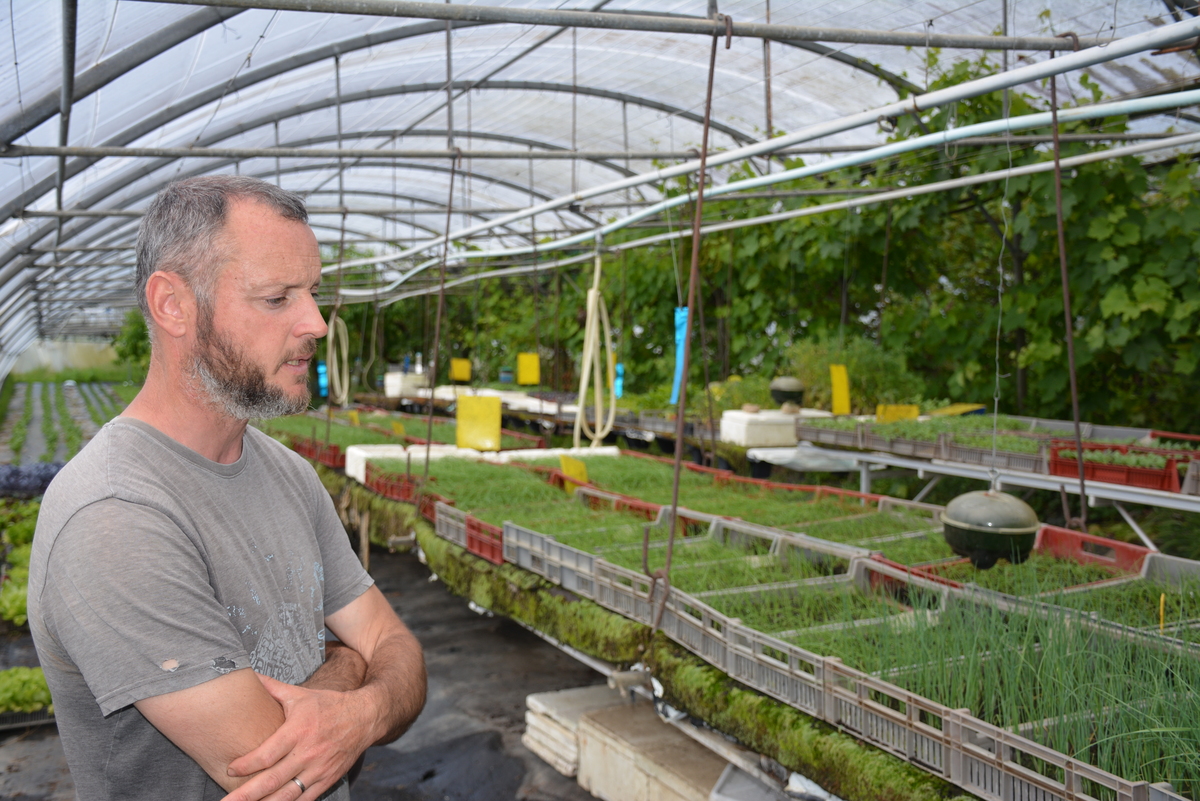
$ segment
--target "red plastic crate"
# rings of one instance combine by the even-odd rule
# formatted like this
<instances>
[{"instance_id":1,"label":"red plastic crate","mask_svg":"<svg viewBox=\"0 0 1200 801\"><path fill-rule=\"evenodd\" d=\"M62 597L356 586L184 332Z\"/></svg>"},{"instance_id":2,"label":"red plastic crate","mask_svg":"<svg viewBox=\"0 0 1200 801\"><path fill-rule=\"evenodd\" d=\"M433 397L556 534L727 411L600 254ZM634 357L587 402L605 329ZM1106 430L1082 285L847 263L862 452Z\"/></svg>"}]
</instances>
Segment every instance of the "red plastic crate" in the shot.
<instances>
[{"instance_id":1,"label":"red plastic crate","mask_svg":"<svg viewBox=\"0 0 1200 801\"><path fill-rule=\"evenodd\" d=\"M1055 526L1043 525L1038 531L1034 552L1048 554L1058 558L1083 563L1092 563L1108 565L1125 572L1140 573L1145 557L1151 551L1142 546Z\"/></svg>"},{"instance_id":2,"label":"red plastic crate","mask_svg":"<svg viewBox=\"0 0 1200 801\"><path fill-rule=\"evenodd\" d=\"M1175 458L1169 457L1164 468L1148 468L1106 464L1086 461L1086 451L1116 450L1123 453L1133 452L1156 452L1150 449L1131 448L1123 445L1107 445L1084 443L1084 479L1173 492L1180 492L1180 480ZM1061 450L1075 450L1075 445L1058 444L1050 448L1049 470L1051 475L1078 478L1078 460L1062 458L1059 454Z\"/></svg>"},{"instance_id":3,"label":"red plastic crate","mask_svg":"<svg viewBox=\"0 0 1200 801\"><path fill-rule=\"evenodd\" d=\"M292 438L292 449L304 457L317 461L323 465L335 469L344 469L346 462L345 454L341 452L339 446L331 444L327 446L323 443L308 438L296 436Z\"/></svg>"},{"instance_id":4,"label":"red plastic crate","mask_svg":"<svg viewBox=\"0 0 1200 801\"><path fill-rule=\"evenodd\" d=\"M487 523L469 514L466 519L466 526L467 550L472 553L494 564L503 564L503 532L501 528Z\"/></svg>"}]
</instances>

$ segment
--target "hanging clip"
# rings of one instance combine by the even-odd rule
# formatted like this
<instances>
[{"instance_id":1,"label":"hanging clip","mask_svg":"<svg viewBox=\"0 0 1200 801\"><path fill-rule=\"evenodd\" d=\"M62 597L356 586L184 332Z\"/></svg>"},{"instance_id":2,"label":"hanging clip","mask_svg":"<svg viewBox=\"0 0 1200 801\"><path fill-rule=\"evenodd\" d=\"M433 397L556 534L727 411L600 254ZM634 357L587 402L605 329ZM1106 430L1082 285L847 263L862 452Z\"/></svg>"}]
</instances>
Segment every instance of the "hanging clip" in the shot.
<instances>
[{"instance_id":1,"label":"hanging clip","mask_svg":"<svg viewBox=\"0 0 1200 801\"><path fill-rule=\"evenodd\" d=\"M453 163L456 168L461 167L462 157L462 151L461 147L456 146L453 151L454 154L453 159Z\"/></svg>"},{"instance_id":2,"label":"hanging clip","mask_svg":"<svg viewBox=\"0 0 1200 801\"><path fill-rule=\"evenodd\" d=\"M1068 38L1072 40L1073 46L1073 50L1077 52L1080 48L1080 43L1078 35L1073 32L1065 32L1056 36L1056 38Z\"/></svg>"},{"instance_id":3,"label":"hanging clip","mask_svg":"<svg viewBox=\"0 0 1200 801\"><path fill-rule=\"evenodd\" d=\"M725 28L725 49L731 49L731 44L733 32L733 25L731 15L722 15L724 20Z\"/></svg>"}]
</instances>

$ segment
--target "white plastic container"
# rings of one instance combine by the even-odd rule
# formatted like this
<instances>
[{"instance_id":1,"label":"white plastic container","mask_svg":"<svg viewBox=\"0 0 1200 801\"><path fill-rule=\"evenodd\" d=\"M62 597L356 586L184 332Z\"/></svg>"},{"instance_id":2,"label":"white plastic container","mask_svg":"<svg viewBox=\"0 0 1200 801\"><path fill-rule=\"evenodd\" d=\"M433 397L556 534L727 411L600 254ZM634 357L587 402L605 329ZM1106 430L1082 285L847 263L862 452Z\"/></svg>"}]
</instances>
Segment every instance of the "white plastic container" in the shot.
<instances>
[{"instance_id":1,"label":"white plastic container","mask_svg":"<svg viewBox=\"0 0 1200 801\"><path fill-rule=\"evenodd\" d=\"M745 447L785 447L797 445L796 426L797 415L789 414L776 410L766 410L754 413L750 413L738 410L728 410L722 413L719 437L721 441Z\"/></svg>"}]
</instances>

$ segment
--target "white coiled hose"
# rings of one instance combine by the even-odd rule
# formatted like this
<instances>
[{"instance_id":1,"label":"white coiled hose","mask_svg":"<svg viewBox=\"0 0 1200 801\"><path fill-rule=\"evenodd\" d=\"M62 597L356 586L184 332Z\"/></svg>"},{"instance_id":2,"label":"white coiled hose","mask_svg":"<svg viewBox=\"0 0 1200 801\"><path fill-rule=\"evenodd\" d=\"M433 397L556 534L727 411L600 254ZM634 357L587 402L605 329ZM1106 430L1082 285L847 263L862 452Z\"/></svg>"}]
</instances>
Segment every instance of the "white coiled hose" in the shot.
<instances>
[{"instance_id":1,"label":"white coiled hose","mask_svg":"<svg viewBox=\"0 0 1200 801\"><path fill-rule=\"evenodd\" d=\"M585 332L581 364L578 403L574 429L574 447L581 447L582 435L591 440L591 448L600 447L604 438L612 431L615 418L616 401L614 381L609 380L609 396L606 420L604 405L604 378L613 355L610 325L604 300L600 290L600 282L602 270L602 250L598 241L595 255L593 286L587 291ZM587 422L586 403L589 381L592 385L596 425L594 430Z\"/></svg>"},{"instance_id":2,"label":"white coiled hose","mask_svg":"<svg viewBox=\"0 0 1200 801\"><path fill-rule=\"evenodd\" d=\"M346 406L349 399L350 385L348 350L349 346L348 329L346 324L335 309L331 314L328 326L327 349L327 367L329 383L329 401L339 406Z\"/></svg>"}]
</instances>

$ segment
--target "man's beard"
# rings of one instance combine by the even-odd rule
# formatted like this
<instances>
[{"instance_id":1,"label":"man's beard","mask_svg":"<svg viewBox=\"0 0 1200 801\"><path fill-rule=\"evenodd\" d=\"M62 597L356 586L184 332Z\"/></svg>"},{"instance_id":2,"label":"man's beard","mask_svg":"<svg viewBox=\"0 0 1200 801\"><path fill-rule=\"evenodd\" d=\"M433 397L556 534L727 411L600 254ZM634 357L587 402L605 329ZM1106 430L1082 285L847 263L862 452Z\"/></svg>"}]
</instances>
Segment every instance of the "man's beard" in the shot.
<instances>
[{"instance_id":1,"label":"man's beard","mask_svg":"<svg viewBox=\"0 0 1200 801\"><path fill-rule=\"evenodd\" d=\"M288 396L281 387L270 384L263 369L249 360L243 351L230 340L213 329L211 313L205 314L202 310L197 332L197 345L192 355L192 371L204 395L227 416L239 420L266 419L300 413L307 409L311 395L307 388L300 396ZM312 357L316 350L316 341L311 339L287 360Z\"/></svg>"}]
</instances>

